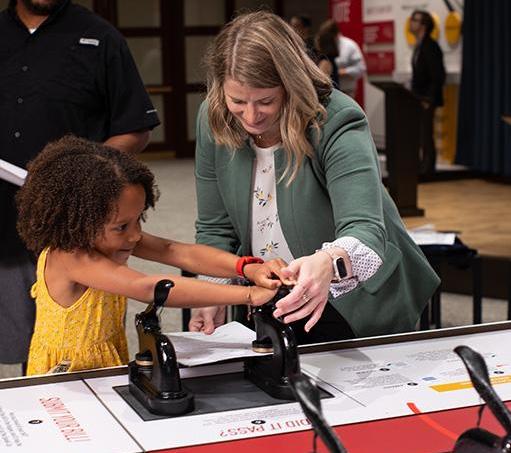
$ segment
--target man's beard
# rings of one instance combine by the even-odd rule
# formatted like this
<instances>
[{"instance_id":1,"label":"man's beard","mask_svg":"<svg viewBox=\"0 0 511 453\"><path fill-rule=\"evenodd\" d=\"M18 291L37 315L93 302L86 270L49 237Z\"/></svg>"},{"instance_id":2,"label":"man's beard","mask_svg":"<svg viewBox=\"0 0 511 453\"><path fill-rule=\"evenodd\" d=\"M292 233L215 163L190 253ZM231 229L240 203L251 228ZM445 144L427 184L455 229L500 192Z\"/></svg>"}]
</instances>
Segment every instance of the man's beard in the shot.
<instances>
[{"instance_id":1,"label":"man's beard","mask_svg":"<svg viewBox=\"0 0 511 453\"><path fill-rule=\"evenodd\" d=\"M35 15L42 16L49 16L61 6L66 0L47 0L43 3L39 2L42 0L17 0L21 1L28 11Z\"/></svg>"}]
</instances>

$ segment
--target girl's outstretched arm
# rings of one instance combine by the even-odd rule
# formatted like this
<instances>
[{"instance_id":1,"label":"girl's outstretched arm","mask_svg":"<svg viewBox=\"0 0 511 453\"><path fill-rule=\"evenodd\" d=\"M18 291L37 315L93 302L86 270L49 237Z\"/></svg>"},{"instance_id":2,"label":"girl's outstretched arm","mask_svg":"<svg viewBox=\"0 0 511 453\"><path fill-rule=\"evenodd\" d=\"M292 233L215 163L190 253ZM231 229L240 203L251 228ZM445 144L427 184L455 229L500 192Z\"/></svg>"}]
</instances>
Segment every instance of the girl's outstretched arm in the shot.
<instances>
[{"instance_id":1,"label":"girl's outstretched arm","mask_svg":"<svg viewBox=\"0 0 511 453\"><path fill-rule=\"evenodd\" d=\"M147 303L152 301L155 284L162 279L170 279L174 281L175 286L170 293L166 305L172 307L201 307L215 305L228 305L243 304L260 305L270 300L277 291L256 286L252 287L229 285L220 285L191 278L182 277L175 275L148 275L130 268L126 265L118 264L98 252L87 253L79 251L74 253L54 252L59 255L58 259L64 260L65 268L69 281L88 287L99 289L110 293L123 295Z\"/></svg>"},{"instance_id":2,"label":"girl's outstretched arm","mask_svg":"<svg viewBox=\"0 0 511 453\"><path fill-rule=\"evenodd\" d=\"M143 232L141 240L138 243L133 253L137 257L170 265L198 274L211 275L229 278L236 277L236 263L239 258L235 255L216 248L204 245L184 243L159 237Z\"/></svg>"},{"instance_id":3,"label":"girl's outstretched arm","mask_svg":"<svg viewBox=\"0 0 511 453\"><path fill-rule=\"evenodd\" d=\"M196 274L207 275L218 277L231 278L237 277L236 266L239 257L235 255L219 249L205 245L184 243L157 237L144 232L133 253L137 257L174 266ZM249 264L244 267L245 276L259 285L270 289L274 289L280 286L280 281L271 277L277 268L283 268L287 264L283 261L278 259L264 264Z\"/></svg>"}]
</instances>

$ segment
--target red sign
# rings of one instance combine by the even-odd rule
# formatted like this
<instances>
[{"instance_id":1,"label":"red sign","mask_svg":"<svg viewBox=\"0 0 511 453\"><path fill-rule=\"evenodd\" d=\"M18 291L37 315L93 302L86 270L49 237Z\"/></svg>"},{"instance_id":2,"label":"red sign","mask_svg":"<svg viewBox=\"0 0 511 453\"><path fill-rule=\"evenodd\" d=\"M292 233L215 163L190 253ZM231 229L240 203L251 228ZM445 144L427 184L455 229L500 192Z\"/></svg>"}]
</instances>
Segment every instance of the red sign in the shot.
<instances>
[{"instance_id":1,"label":"red sign","mask_svg":"<svg viewBox=\"0 0 511 453\"><path fill-rule=\"evenodd\" d=\"M367 72L369 75L382 74L390 74L394 71L395 65L395 57L393 51L372 51L365 54L367 68Z\"/></svg>"},{"instance_id":2,"label":"red sign","mask_svg":"<svg viewBox=\"0 0 511 453\"><path fill-rule=\"evenodd\" d=\"M363 41L362 8L362 0L330 0L330 16L337 24L342 34L356 41L359 46L362 47ZM359 104L364 106L363 79L359 79L356 99Z\"/></svg>"},{"instance_id":3,"label":"red sign","mask_svg":"<svg viewBox=\"0 0 511 453\"><path fill-rule=\"evenodd\" d=\"M387 21L385 22L380 22L368 23L364 24L363 29L363 38L365 44L374 44L387 43L394 44L394 21Z\"/></svg>"},{"instance_id":4,"label":"red sign","mask_svg":"<svg viewBox=\"0 0 511 453\"><path fill-rule=\"evenodd\" d=\"M340 29L341 33L354 40L361 46L362 44L362 0L330 0L330 10L332 19L336 22Z\"/></svg>"}]
</instances>

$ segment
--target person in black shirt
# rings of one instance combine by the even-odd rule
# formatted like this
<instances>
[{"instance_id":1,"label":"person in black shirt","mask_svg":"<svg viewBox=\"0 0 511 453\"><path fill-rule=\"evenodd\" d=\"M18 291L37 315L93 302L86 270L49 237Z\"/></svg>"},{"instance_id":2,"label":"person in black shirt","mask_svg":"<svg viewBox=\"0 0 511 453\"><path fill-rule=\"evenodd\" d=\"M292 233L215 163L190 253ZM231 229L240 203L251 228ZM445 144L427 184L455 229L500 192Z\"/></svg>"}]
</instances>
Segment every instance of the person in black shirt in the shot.
<instances>
[{"instance_id":1,"label":"person in black shirt","mask_svg":"<svg viewBox=\"0 0 511 453\"><path fill-rule=\"evenodd\" d=\"M11 0L8 8L0 13L0 159L22 167L39 153L46 144L66 134L72 134L109 145L127 152L135 153L143 149L149 140L149 130L159 124L158 116L146 92L126 43L118 31L107 22L90 11L67 0ZM16 233L16 211L14 199L17 188L13 184L0 180L0 343L0 363L20 363L26 360L34 319L34 303L30 296L30 288L35 279L33 260Z\"/></svg>"},{"instance_id":2,"label":"person in black shirt","mask_svg":"<svg viewBox=\"0 0 511 453\"><path fill-rule=\"evenodd\" d=\"M421 135L420 140L421 144L420 173L430 175L435 172L436 162L436 151L433 133L433 121L436 107L443 105L443 85L445 81L445 71L442 51L439 45L431 36L434 26L433 18L427 11L415 10L412 14L410 20L410 31L416 38L416 44L412 58L412 78L411 89L413 93L421 99L423 108L421 122Z\"/></svg>"}]
</instances>

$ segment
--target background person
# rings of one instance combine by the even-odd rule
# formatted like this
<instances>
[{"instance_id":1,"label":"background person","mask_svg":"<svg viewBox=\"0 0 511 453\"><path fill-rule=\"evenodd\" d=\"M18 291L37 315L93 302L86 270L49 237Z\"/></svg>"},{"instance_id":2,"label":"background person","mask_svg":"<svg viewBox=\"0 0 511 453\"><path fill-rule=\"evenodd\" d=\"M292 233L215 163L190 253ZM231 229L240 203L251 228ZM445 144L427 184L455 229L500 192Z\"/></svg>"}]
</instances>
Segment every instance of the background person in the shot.
<instances>
[{"instance_id":1,"label":"background person","mask_svg":"<svg viewBox=\"0 0 511 453\"><path fill-rule=\"evenodd\" d=\"M315 37L315 44L316 50L319 56L318 61L318 66L331 80L334 88L339 89L339 77L336 59L339 54L337 44L338 28L336 22L330 19L322 23L319 28L318 32Z\"/></svg>"},{"instance_id":2,"label":"background person","mask_svg":"<svg viewBox=\"0 0 511 453\"><path fill-rule=\"evenodd\" d=\"M281 276L297 281L291 293L279 302L275 315L283 315L285 321L308 320L294 331L302 343L414 330L417 319L439 282L424 256L408 235L387 192L382 186L376 151L364 114L355 102L332 87L330 80L307 55L303 42L291 27L273 13L257 12L240 16L225 26L210 47L206 59L208 88L207 99L200 108L197 123L196 174L198 209L196 241L242 255L252 254L264 258L280 257L291 264L279 272ZM210 331L224 319L224 312L216 307L193 311L190 329Z\"/></svg>"},{"instance_id":3,"label":"background person","mask_svg":"<svg viewBox=\"0 0 511 453\"><path fill-rule=\"evenodd\" d=\"M150 129L160 124L156 112L150 101L124 39L114 27L90 11L67 0L11 0L8 8L0 13L0 140L0 158L23 168L50 141L69 133L97 141L102 141L121 150L134 153L143 149L148 142ZM30 288L35 278L34 258L26 249L16 232L16 210L14 198L18 187L0 180L0 285L3 289L0 293L0 363L17 363L26 361L34 320L35 306L30 297Z\"/></svg>"},{"instance_id":4,"label":"background person","mask_svg":"<svg viewBox=\"0 0 511 453\"><path fill-rule=\"evenodd\" d=\"M304 41L307 51L309 55L314 61L318 62L318 56L313 37L312 32L312 22L309 16L303 15L297 15L290 18L290 24L293 28Z\"/></svg>"},{"instance_id":5,"label":"background person","mask_svg":"<svg viewBox=\"0 0 511 453\"><path fill-rule=\"evenodd\" d=\"M439 45L431 36L434 26L433 18L427 11L417 10L412 13L410 20L410 31L416 38L416 43L412 57L412 76L411 91L422 100L421 130L420 135L421 151L419 173L431 175L435 172L437 154L434 139L434 116L436 108L443 105L443 86L446 75L443 60L443 53Z\"/></svg>"},{"instance_id":6,"label":"background person","mask_svg":"<svg viewBox=\"0 0 511 453\"><path fill-rule=\"evenodd\" d=\"M355 41L343 35L340 29L337 40L339 56L336 59L339 75L339 81L341 90L352 98L356 98L358 80L363 77L366 71L366 64L361 49Z\"/></svg>"}]
</instances>

